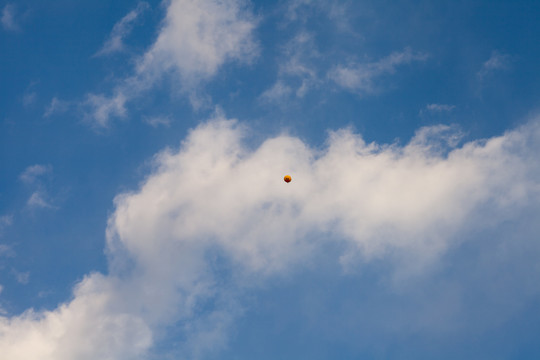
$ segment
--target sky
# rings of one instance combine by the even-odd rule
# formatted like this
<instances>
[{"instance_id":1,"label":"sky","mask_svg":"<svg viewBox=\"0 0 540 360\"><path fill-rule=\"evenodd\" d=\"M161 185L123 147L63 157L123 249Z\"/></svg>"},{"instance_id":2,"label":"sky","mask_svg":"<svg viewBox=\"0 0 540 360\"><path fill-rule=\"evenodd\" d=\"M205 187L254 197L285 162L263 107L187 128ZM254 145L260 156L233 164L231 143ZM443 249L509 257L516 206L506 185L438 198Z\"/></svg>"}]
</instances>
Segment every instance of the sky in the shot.
<instances>
[{"instance_id":1,"label":"sky","mask_svg":"<svg viewBox=\"0 0 540 360\"><path fill-rule=\"evenodd\" d=\"M0 357L11 360L324 359L536 359L540 357L540 159L540 42L539 1L413 1L209 0L117 1L0 1Z\"/></svg>"}]
</instances>

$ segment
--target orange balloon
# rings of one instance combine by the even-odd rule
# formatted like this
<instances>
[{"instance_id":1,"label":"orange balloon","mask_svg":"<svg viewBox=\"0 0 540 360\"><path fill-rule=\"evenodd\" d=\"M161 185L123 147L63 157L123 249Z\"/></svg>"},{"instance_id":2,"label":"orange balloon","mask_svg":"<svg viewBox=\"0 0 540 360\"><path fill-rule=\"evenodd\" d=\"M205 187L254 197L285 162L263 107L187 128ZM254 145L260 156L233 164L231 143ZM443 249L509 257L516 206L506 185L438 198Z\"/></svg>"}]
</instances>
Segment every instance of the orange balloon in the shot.
<instances>
[{"instance_id":1,"label":"orange balloon","mask_svg":"<svg viewBox=\"0 0 540 360\"><path fill-rule=\"evenodd\" d=\"M290 175L285 175L284 177L284 181L288 183L291 182L292 179Z\"/></svg>"}]
</instances>

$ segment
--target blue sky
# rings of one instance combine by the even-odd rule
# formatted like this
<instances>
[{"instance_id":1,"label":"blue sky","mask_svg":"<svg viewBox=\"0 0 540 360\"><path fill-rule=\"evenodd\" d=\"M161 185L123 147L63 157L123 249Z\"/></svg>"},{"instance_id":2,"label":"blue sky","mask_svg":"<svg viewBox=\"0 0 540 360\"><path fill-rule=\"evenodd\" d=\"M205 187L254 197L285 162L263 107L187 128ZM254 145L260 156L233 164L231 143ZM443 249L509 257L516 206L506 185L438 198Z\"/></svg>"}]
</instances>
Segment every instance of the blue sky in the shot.
<instances>
[{"instance_id":1,"label":"blue sky","mask_svg":"<svg viewBox=\"0 0 540 360\"><path fill-rule=\"evenodd\" d=\"M11 359L373 359L537 359L540 355L539 223L540 205L540 66L540 4L536 1L243 1L239 0L101 1L52 1L0 1L0 353ZM293 176L290 185L282 181L284 174Z\"/></svg>"}]
</instances>

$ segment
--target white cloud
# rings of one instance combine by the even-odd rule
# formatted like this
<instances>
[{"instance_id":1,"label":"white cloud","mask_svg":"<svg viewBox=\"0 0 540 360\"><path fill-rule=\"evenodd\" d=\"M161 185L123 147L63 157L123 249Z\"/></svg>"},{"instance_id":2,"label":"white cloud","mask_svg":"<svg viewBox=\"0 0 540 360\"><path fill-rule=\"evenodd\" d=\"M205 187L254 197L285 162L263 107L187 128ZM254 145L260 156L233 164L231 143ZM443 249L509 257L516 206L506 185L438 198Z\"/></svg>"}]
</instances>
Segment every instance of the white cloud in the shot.
<instances>
[{"instance_id":1,"label":"white cloud","mask_svg":"<svg viewBox=\"0 0 540 360\"><path fill-rule=\"evenodd\" d=\"M509 68L511 59L510 55L501 53L497 51L493 51L490 58L482 64L481 68L478 72L477 75L481 80L490 75L494 72L500 70L505 70Z\"/></svg>"},{"instance_id":2,"label":"white cloud","mask_svg":"<svg viewBox=\"0 0 540 360\"><path fill-rule=\"evenodd\" d=\"M258 52L252 38L252 32L255 27L255 19L245 8L245 3L237 0L218 1L214 0L174 0L170 2L164 25L155 43L139 62L137 70L139 74L150 74L161 73L172 70L178 72L185 87L190 88L215 75L219 67L229 60L235 60L243 62L250 61Z\"/></svg>"},{"instance_id":3,"label":"white cloud","mask_svg":"<svg viewBox=\"0 0 540 360\"><path fill-rule=\"evenodd\" d=\"M96 56L101 56L113 53L122 51L124 49L124 45L123 41L131 32L133 28L135 22L145 10L147 10L149 7L148 3L144 2L139 2L136 7L132 10L126 15L118 22L114 26L111 33L101 49L96 53Z\"/></svg>"},{"instance_id":4,"label":"white cloud","mask_svg":"<svg viewBox=\"0 0 540 360\"><path fill-rule=\"evenodd\" d=\"M110 98L100 94L88 94L85 101L82 106L87 109L86 116L85 115L86 120L92 123L96 128L108 128L111 116L121 117L122 118L126 116L127 111L125 107L127 99L123 92L116 92L113 97Z\"/></svg>"},{"instance_id":5,"label":"white cloud","mask_svg":"<svg viewBox=\"0 0 540 360\"><path fill-rule=\"evenodd\" d=\"M284 98L288 96L292 93L292 89L287 85L286 85L281 81L277 81L272 87L264 91L260 96L260 101L272 103L277 102Z\"/></svg>"},{"instance_id":6,"label":"white cloud","mask_svg":"<svg viewBox=\"0 0 540 360\"><path fill-rule=\"evenodd\" d=\"M29 184L36 182L39 178L40 177L49 173L52 171L52 166L48 164L44 165L37 164L32 166L27 167L24 171L19 177L24 183Z\"/></svg>"},{"instance_id":7,"label":"white cloud","mask_svg":"<svg viewBox=\"0 0 540 360\"><path fill-rule=\"evenodd\" d=\"M173 0L168 2L166 17L157 39L147 52L138 59L134 74L122 82L115 90L112 99L100 94L89 94L86 104L90 109L86 112L87 116L95 121L97 127L107 127L111 116L123 117L126 112L124 104L156 85L165 74L178 81L182 92L188 96L194 107L201 103L201 97L197 93L202 84L211 79L226 62L235 61L248 64L259 53L252 34L257 22L244 1L240 0Z\"/></svg>"},{"instance_id":8,"label":"white cloud","mask_svg":"<svg viewBox=\"0 0 540 360\"><path fill-rule=\"evenodd\" d=\"M16 20L16 10L15 5L11 4L6 4L3 9L2 11L2 15L0 19L0 23L1 22L4 29L8 31L16 31L20 30L20 27Z\"/></svg>"},{"instance_id":9,"label":"white cloud","mask_svg":"<svg viewBox=\"0 0 540 360\"><path fill-rule=\"evenodd\" d=\"M427 55L422 53L413 53L408 47L402 52L395 52L384 58L376 62L360 64L358 63L353 63L346 66L340 65L333 68L328 74L329 78L345 89L356 92L360 94L372 94L381 91L381 88L375 83L375 79L387 74L393 74L398 66L410 63L414 61L423 61L427 59Z\"/></svg>"},{"instance_id":10,"label":"white cloud","mask_svg":"<svg viewBox=\"0 0 540 360\"><path fill-rule=\"evenodd\" d=\"M387 258L396 262L400 271L421 271L449 248L463 241L463 233L503 222L525 206L539 208L540 198L540 123L536 121L498 137L468 143L459 148L440 150L440 143L454 145L446 127L422 128L407 146L368 144L358 135L346 129L331 133L325 150L314 150L297 138L283 135L268 139L255 149L248 148L242 140L248 131L237 122L217 117L192 131L179 150L166 150L155 157L155 168L138 190L116 196L114 213L110 216L107 229L107 252L109 260L109 275L90 274L75 288L73 299L53 311L35 312L30 310L19 316L0 317L0 352L11 360L31 359L129 359L146 356L168 324L180 324L187 358L200 358L204 348L219 349L226 341L227 329L240 310L235 293L265 282L267 275L286 273L323 250L325 242L337 242L350 245L341 260L345 263ZM281 180L284 173L290 173L294 180L288 185Z\"/></svg>"}]
</instances>

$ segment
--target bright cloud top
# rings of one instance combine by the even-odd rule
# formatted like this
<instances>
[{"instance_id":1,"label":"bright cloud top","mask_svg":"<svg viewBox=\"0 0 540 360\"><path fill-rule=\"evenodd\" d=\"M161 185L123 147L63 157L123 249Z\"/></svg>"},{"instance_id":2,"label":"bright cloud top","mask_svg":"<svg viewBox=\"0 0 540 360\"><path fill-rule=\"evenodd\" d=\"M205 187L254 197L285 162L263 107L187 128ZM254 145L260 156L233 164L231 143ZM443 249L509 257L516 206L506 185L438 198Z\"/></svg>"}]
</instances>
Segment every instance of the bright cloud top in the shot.
<instances>
[{"instance_id":1,"label":"bright cloud top","mask_svg":"<svg viewBox=\"0 0 540 360\"><path fill-rule=\"evenodd\" d=\"M249 148L243 141L250 130L235 121L218 116L193 130L178 150L166 150L155 156L155 167L138 190L120 195L115 199L116 210L108 220L107 248L110 264L110 275L90 274L75 287L73 299L52 311L39 312L30 310L17 317L0 317L0 352L12 360L124 359L143 358L151 352L165 326L182 321L186 339L185 347L195 352L202 347L218 346L224 342L224 332L236 315L235 290L251 288L250 277L255 274L260 281L269 275L286 272L320 252L325 242L337 241L348 246L340 261L347 265L352 261L380 258L399 259L414 253L414 263L426 266L459 240L455 235L464 229L481 227L482 220L504 220L513 211L529 204L538 207L540 199L540 166L537 156L540 145L540 124L534 122L498 137L468 143L459 148L448 148L455 143L446 126L422 128L406 146L369 144L348 129L330 133L326 149L312 149L296 137L283 135L268 139L255 149ZM213 298L215 306L205 310L199 304ZM294 180L288 185L281 180L287 172ZM221 277L224 271L233 275L227 281Z\"/></svg>"}]
</instances>

